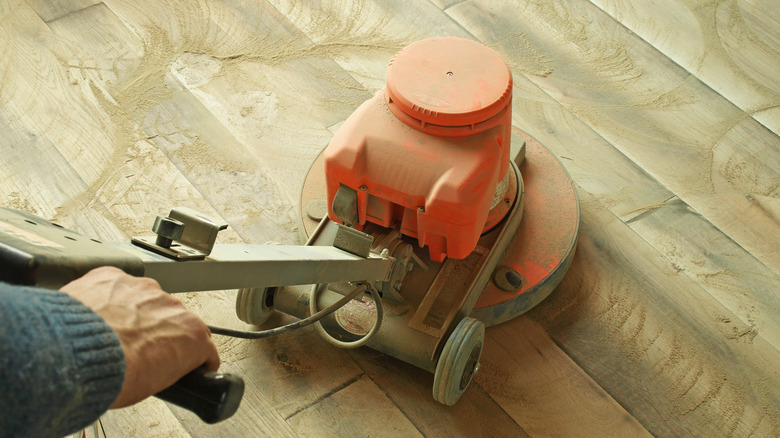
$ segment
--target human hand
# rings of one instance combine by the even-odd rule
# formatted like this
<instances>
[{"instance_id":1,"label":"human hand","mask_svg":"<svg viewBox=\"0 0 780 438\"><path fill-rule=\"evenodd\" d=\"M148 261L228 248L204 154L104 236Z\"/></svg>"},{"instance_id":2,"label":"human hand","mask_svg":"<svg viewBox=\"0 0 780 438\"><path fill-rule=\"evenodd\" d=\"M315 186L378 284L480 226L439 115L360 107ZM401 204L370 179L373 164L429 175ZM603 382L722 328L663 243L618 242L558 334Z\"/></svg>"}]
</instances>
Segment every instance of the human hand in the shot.
<instances>
[{"instance_id":1,"label":"human hand","mask_svg":"<svg viewBox=\"0 0 780 438\"><path fill-rule=\"evenodd\" d=\"M214 372L219 368L220 360L209 330L199 317L186 309L178 299L162 290L156 280L131 276L116 268L104 267L92 270L82 277L63 286L61 290L84 303L103 318L118 336L125 355L126 365L125 378L121 392L110 408L119 408L131 405L170 386L187 373L204 364Z\"/></svg>"}]
</instances>

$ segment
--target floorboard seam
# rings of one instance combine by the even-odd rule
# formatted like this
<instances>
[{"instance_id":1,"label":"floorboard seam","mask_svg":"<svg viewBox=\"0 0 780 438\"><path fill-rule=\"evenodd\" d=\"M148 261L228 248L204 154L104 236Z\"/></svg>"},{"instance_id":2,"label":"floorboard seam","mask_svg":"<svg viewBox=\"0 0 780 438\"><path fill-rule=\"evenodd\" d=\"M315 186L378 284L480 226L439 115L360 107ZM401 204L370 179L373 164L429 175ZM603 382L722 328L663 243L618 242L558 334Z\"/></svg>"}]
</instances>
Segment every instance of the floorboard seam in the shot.
<instances>
[{"instance_id":1,"label":"floorboard seam","mask_svg":"<svg viewBox=\"0 0 780 438\"><path fill-rule=\"evenodd\" d=\"M639 417L634 414L633 409L631 409L625 404L616 398L613 394L606 390L596 378L577 360L575 358L558 340L548 333L548 335L552 342L581 370L591 380L593 384L599 388L629 415L645 430L652 436L660 436L658 431L652 431L650 428L653 424L645 424ZM533 318L530 318L537 324L540 323Z\"/></svg>"},{"instance_id":2,"label":"floorboard seam","mask_svg":"<svg viewBox=\"0 0 780 438\"><path fill-rule=\"evenodd\" d=\"M364 371L356 376L324 394L294 411L283 419L287 421L296 415L305 410L319 403L340 391L355 383L366 375Z\"/></svg>"},{"instance_id":3,"label":"floorboard seam","mask_svg":"<svg viewBox=\"0 0 780 438\"><path fill-rule=\"evenodd\" d=\"M413 418L409 416L402 406L395 402L391 396L384 388L368 375L359 362L355 361L360 368L363 369L364 373L374 384L397 409L422 436L426 436L420 426L415 422Z\"/></svg>"},{"instance_id":4,"label":"floorboard seam","mask_svg":"<svg viewBox=\"0 0 780 438\"><path fill-rule=\"evenodd\" d=\"M713 87L710 83L705 81L692 71L682 65L672 57L645 38L637 33L621 21L597 4L590 0L589 1L594 7L608 16L629 32L634 35L640 40L651 47L681 69L685 71L701 83L735 107L744 112L746 115L765 128L779 136L780 134L775 131L754 117L755 114L764 110L773 108L772 107L760 109L756 111L751 111L735 103L728 97Z\"/></svg>"},{"instance_id":5,"label":"floorboard seam","mask_svg":"<svg viewBox=\"0 0 780 438\"><path fill-rule=\"evenodd\" d=\"M45 20L41 16L41 20L48 25L49 25L55 21L62 19L83 11L96 6L103 5L103 3L104 2L96 2L96 3L86 6L82 8L70 11L60 16L58 16Z\"/></svg>"},{"instance_id":6,"label":"floorboard seam","mask_svg":"<svg viewBox=\"0 0 780 438\"><path fill-rule=\"evenodd\" d=\"M474 388L470 389L473 390L477 389L483 393L488 399L494 403L496 407L508 417L515 424L529 437L531 436L519 422L507 411L503 407L500 403L496 400L476 381L472 381L470 385ZM508 352L502 345L501 348Z\"/></svg>"}]
</instances>

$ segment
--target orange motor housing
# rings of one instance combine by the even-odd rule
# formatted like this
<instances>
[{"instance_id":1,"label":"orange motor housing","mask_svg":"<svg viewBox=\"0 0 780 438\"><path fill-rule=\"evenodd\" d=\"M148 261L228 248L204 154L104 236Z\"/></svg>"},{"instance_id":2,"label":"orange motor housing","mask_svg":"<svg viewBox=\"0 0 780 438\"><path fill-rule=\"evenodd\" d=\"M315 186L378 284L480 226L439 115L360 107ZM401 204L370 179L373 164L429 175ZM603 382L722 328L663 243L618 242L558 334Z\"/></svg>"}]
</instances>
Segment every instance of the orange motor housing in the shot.
<instances>
[{"instance_id":1,"label":"orange motor housing","mask_svg":"<svg viewBox=\"0 0 780 438\"><path fill-rule=\"evenodd\" d=\"M481 234L498 223L503 215L494 214L503 202L509 166L512 78L509 68L497 53L480 43L465 38L437 37L416 42L401 50L389 64L385 87L358 108L345 122L335 135L325 151L326 186L330 218L339 221L333 209L333 202L339 189L344 186L356 193L357 222L353 225L360 229L368 222L399 229L401 233L416 238L421 246L428 245L432 261L441 261L448 257L462 259L473 251Z\"/></svg>"}]
</instances>

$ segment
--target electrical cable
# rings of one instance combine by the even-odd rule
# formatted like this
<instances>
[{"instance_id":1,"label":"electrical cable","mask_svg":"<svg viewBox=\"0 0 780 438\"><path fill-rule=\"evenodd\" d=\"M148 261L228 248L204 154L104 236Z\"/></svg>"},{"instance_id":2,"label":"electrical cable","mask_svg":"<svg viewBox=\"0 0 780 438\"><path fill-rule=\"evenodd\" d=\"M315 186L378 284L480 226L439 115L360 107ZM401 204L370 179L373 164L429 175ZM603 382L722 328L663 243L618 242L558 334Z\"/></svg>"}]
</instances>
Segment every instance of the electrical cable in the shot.
<instances>
[{"instance_id":1,"label":"electrical cable","mask_svg":"<svg viewBox=\"0 0 780 438\"><path fill-rule=\"evenodd\" d=\"M367 343L379 330L383 317L383 309L380 296L378 292L375 288L367 285L369 291L376 305L377 313L376 322L369 332L357 340L348 342L336 339L326 331L319 321L316 321L315 328L326 341L340 348L347 349L353 349L361 346ZM321 290L327 288L327 284L322 285L316 285L313 287L309 303L310 313L317 312L317 299Z\"/></svg>"},{"instance_id":2,"label":"electrical cable","mask_svg":"<svg viewBox=\"0 0 780 438\"><path fill-rule=\"evenodd\" d=\"M374 291L368 284L362 283L360 286L333 304L320 311L312 314L308 317L283 326L261 331L252 331L236 330L227 328L208 325L209 330L214 334L245 339L259 339L271 337L290 332L297 329L313 324L328 315L334 312L370 288L373 297ZM381 304L377 304L378 311L381 316ZM317 295L313 293L309 300L316 299ZM313 292L317 289L320 285L314 285Z\"/></svg>"}]
</instances>

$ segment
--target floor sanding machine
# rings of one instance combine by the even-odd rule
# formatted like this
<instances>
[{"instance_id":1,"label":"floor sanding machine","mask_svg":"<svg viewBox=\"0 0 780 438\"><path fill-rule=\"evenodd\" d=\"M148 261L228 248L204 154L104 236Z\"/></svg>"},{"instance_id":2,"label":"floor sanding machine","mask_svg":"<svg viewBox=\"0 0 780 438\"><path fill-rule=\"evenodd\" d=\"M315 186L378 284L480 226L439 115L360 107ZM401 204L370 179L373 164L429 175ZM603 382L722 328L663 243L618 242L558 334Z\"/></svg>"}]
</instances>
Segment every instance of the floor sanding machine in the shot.
<instances>
[{"instance_id":1,"label":"floor sanding machine","mask_svg":"<svg viewBox=\"0 0 780 438\"><path fill-rule=\"evenodd\" d=\"M329 342L341 348L370 347L434 373L433 398L450 406L457 402L478 370L486 327L506 321L534 307L558 285L571 263L577 239L580 209L571 180L558 160L536 140L512 127L512 74L499 54L476 41L441 36L419 41L401 50L388 65L386 86L362 105L342 124L330 143L310 167L300 196L300 229L305 245L216 244L217 233L228 225L187 208L175 208L166 216L157 216L152 228L156 236L132 238L132 242L102 243L32 215L8 209L0 210L0 280L56 288L98 266L114 265L134 275L155 278L168 293L237 289L236 312L241 321L261 326L276 310L300 318L285 326L255 332L212 327L214 334L251 338L269 337L311 324ZM173 400L215 422L232 415L240 401L244 383L234 376L210 375L186 382ZM197 396L212 383L209 397Z\"/></svg>"}]
</instances>

